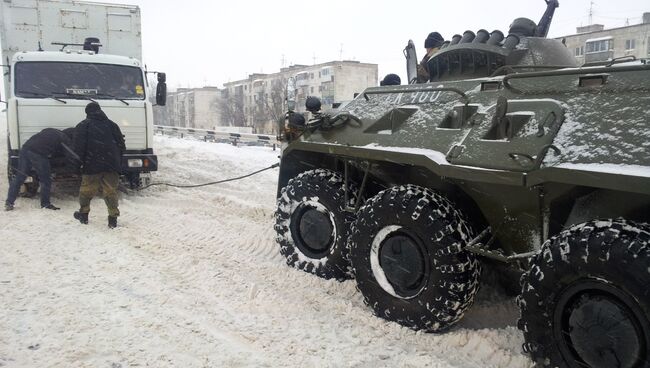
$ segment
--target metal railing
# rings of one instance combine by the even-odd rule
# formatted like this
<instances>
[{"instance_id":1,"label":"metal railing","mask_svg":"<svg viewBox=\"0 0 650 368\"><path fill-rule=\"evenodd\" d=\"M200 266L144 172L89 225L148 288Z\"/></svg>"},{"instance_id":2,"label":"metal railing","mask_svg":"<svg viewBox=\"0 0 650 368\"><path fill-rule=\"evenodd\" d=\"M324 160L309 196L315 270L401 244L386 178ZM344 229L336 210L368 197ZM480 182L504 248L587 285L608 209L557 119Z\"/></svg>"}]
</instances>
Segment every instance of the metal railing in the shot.
<instances>
[{"instance_id":1,"label":"metal railing","mask_svg":"<svg viewBox=\"0 0 650 368\"><path fill-rule=\"evenodd\" d=\"M229 143L236 145L240 143L247 144L253 143L270 146L275 150L279 145L277 137L270 135L243 133L227 132L215 130L210 130L190 128L180 127L154 125L154 133L164 135L177 136L181 138L190 137L201 140L206 141Z\"/></svg>"}]
</instances>

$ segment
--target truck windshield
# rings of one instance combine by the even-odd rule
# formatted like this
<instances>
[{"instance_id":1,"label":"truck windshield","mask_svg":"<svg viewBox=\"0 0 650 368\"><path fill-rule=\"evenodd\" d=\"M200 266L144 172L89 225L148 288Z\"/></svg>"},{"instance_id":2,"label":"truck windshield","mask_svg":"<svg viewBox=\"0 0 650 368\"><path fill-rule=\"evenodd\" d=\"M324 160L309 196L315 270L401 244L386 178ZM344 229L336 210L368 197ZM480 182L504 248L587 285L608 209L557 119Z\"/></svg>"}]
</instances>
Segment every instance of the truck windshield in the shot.
<instances>
[{"instance_id":1,"label":"truck windshield","mask_svg":"<svg viewBox=\"0 0 650 368\"><path fill-rule=\"evenodd\" d=\"M43 96L50 96L68 98L113 99L128 100L143 100L145 95L142 72L140 68L119 65L61 62L22 62L15 65L15 96L25 98L43 98Z\"/></svg>"}]
</instances>

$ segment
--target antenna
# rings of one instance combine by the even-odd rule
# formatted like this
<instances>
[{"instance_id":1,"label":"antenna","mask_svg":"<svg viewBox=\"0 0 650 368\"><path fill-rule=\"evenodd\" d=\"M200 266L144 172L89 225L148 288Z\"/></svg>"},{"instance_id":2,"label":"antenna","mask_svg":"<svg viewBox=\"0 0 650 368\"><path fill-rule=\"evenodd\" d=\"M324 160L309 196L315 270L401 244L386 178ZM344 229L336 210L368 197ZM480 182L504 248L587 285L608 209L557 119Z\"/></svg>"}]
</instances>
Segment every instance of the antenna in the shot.
<instances>
[{"instance_id":1,"label":"antenna","mask_svg":"<svg viewBox=\"0 0 650 368\"><path fill-rule=\"evenodd\" d=\"M339 60L343 60L343 52L344 48L343 47L343 43L340 44L339 56Z\"/></svg>"},{"instance_id":2,"label":"antenna","mask_svg":"<svg viewBox=\"0 0 650 368\"><path fill-rule=\"evenodd\" d=\"M284 54L282 54L281 62L281 66L282 68L286 67L286 59Z\"/></svg>"},{"instance_id":3,"label":"antenna","mask_svg":"<svg viewBox=\"0 0 650 368\"><path fill-rule=\"evenodd\" d=\"M316 55L314 52L313 57L313 65L317 64L316 63Z\"/></svg>"},{"instance_id":4,"label":"antenna","mask_svg":"<svg viewBox=\"0 0 650 368\"><path fill-rule=\"evenodd\" d=\"M590 1L589 18L589 25L593 25L593 9L595 2L593 0L591 1Z\"/></svg>"}]
</instances>

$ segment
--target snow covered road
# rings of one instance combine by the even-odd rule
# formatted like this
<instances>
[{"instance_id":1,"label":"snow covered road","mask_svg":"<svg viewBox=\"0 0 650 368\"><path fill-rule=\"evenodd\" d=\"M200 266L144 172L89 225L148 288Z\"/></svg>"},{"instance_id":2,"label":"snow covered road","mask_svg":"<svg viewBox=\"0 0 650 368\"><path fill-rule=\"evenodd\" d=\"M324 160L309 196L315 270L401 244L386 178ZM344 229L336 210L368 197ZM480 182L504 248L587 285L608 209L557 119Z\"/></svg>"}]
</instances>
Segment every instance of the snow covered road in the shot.
<instances>
[{"instance_id":1,"label":"snow covered road","mask_svg":"<svg viewBox=\"0 0 650 368\"><path fill-rule=\"evenodd\" d=\"M373 316L365 306L353 282L326 281L287 267L279 254L273 231L277 169L242 181L196 189L152 188L140 194L122 197L119 227L110 231L106 226L106 209L101 199L93 201L89 226L82 226L71 217L78 206L74 194L55 192L53 203L63 208L58 213L39 209L38 200L18 199L16 211L0 213L0 367L374 367L528 367L533 366L521 352L522 334L514 327L518 313L514 302L484 288L476 305L456 329L441 335L417 333ZM156 149L161 165L153 180L178 183L199 183L238 176L276 163L278 152L259 147L237 147L156 136ZM5 136L0 137L0 172L6 172ZM0 179L0 193L5 196L8 183Z\"/></svg>"}]
</instances>

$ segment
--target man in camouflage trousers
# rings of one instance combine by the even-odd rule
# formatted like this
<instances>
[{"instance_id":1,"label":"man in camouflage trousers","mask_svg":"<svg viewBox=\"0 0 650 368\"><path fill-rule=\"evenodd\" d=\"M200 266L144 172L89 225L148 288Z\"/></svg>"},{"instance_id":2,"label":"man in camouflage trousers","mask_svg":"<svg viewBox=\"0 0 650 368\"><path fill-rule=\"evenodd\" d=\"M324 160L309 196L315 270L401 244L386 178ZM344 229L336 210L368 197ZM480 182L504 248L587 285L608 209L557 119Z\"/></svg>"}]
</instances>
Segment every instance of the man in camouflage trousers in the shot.
<instances>
[{"instance_id":1,"label":"man in camouflage trousers","mask_svg":"<svg viewBox=\"0 0 650 368\"><path fill-rule=\"evenodd\" d=\"M120 214L118 207L118 188L121 169L121 158L126 148L124 138L118 125L109 119L96 102L91 102L86 107L87 118L75 127L75 138L74 142L75 150L81 162L82 181L79 194L80 210L74 213L74 217L83 224L87 224L91 200L101 191L108 210L108 228L115 228L117 224L117 218Z\"/></svg>"}]
</instances>

